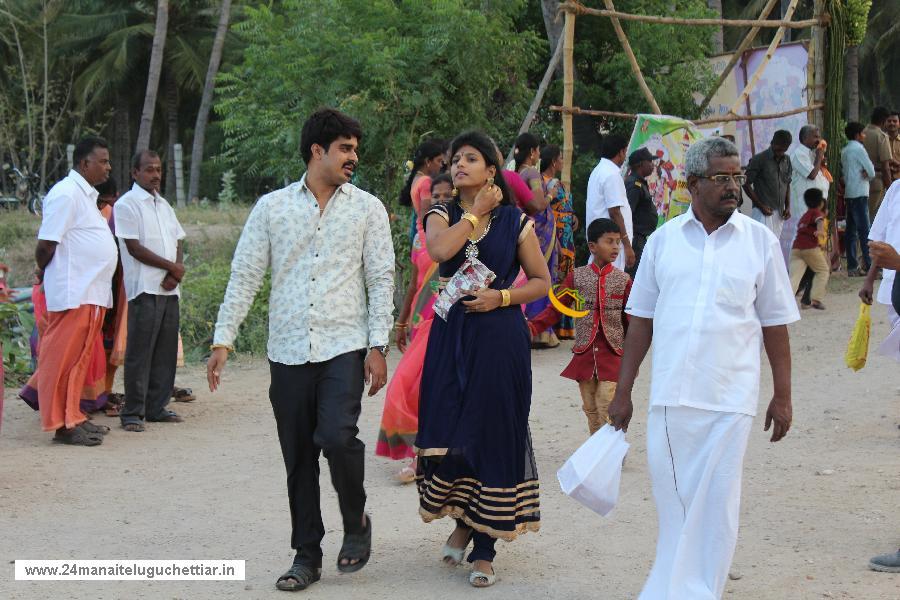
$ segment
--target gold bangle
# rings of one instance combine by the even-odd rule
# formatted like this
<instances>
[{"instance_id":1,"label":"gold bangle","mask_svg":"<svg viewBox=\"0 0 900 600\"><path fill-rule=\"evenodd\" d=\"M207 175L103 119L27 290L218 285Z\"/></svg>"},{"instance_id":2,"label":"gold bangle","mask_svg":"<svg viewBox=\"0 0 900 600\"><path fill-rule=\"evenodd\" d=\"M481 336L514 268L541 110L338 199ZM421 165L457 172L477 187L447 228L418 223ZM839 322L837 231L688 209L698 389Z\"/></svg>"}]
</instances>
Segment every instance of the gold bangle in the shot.
<instances>
[{"instance_id":1,"label":"gold bangle","mask_svg":"<svg viewBox=\"0 0 900 600\"><path fill-rule=\"evenodd\" d=\"M396 323L395 325L395 329L404 329L408 327L408 323Z\"/></svg>"},{"instance_id":2,"label":"gold bangle","mask_svg":"<svg viewBox=\"0 0 900 600\"><path fill-rule=\"evenodd\" d=\"M506 307L510 305L511 301L511 295L509 289L502 289L500 291L502 298L501 307Z\"/></svg>"},{"instance_id":3,"label":"gold bangle","mask_svg":"<svg viewBox=\"0 0 900 600\"><path fill-rule=\"evenodd\" d=\"M224 349L228 352L234 352L234 350L233 346L225 344L214 344L210 345L210 350L215 351L213 350L220 349Z\"/></svg>"},{"instance_id":4,"label":"gold bangle","mask_svg":"<svg viewBox=\"0 0 900 600\"><path fill-rule=\"evenodd\" d=\"M479 224L479 220L476 216L469 212L464 212L460 219L468 221L472 224L473 228L473 232L477 230Z\"/></svg>"}]
</instances>

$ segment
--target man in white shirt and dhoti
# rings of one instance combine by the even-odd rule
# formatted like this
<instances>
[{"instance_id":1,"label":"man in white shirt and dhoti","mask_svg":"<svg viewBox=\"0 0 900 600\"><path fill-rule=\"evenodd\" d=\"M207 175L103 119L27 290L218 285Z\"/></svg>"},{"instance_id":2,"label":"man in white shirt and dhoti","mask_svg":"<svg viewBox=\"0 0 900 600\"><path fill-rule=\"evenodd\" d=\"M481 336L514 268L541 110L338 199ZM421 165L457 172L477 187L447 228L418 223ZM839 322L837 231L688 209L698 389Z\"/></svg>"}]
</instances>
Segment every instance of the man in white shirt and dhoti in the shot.
<instances>
[{"instance_id":1,"label":"man in white shirt and dhoti","mask_svg":"<svg viewBox=\"0 0 900 600\"><path fill-rule=\"evenodd\" d=\"M655 562L640 598L644 600L704 600L721 598L736 544L743 460L758 402L761 346L765 348L773 372L774 394L766 413L765 431L773 427L772 442L783 439L791 425L790 351L787 324L800 319L777 238L767 227L736 211L744 178L737 148L725 138L710 138L694 144L686 154L686 170L692 201L691 208L662 227L648 240L626 309L631 316L616 394L609 410L610 422L618 429L627 429L632 413L631 392L639 367L653 341L650 406L647 435L649 468L659 519L659 535Z\"/></svg>"}]
</instances>

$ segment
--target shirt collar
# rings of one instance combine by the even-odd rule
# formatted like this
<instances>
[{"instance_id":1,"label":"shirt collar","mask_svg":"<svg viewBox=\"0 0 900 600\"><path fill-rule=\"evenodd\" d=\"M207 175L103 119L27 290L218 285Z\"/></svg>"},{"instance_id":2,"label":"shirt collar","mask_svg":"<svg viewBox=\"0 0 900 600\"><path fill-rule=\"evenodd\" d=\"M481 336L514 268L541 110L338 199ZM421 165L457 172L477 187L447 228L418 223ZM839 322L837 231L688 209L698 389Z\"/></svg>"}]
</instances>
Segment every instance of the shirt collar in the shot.
<instances>
[{"instance_id":1,"label":"shirt collar","mask_svg":"<svg viewBox=\"0 0 900 600\"><path fill-rule=\"evenodd\" d=\"M73 169L69 171L69 176L90 199L96 201L99 194L95 188L87 182L82 175Z\"/></svg>"},{"instance_id":2,"label":"shirt collar","mask_svg":"<svg viewBox=\"0 0 900 600\"><path fill-rule=\"evenodd\" d=\"M604 276L608 274L612 271L614 267L612 263L607 263L604 267L600 268L593 262L591 262L590 266L595 273L600 276Z\"/></svg>"},{"instance_id":3,"label":"shirt collar","mask_svg":"<svg viewBox=\"0 0 900 600\"><path fill-rule=\"evenodd\" d=\"M309 191L312 195L312 191L308 187L306 183L306 178L308 173L304 173L299 182L299 189ZM348 182L338 187L338 189L345 194L349 195L352 188L352 183Z\"/></svg>"},{"instance_id":4,"label":"shirt collar","mask_svg":"<svg viewBox=\"0 0 900 600\"><path fill-rule=\"evenodd\" d=\"M161 198L158 193L151 192L143 188L135 181L131 189L132 192L142 197L142 199L149 199L156 200Z\"/></svg>"},{"instance_id":5,"label":"shirt collar","mask_svg":"<svg viewBox=\"0 0 900 600\"><path fill-rule=\"evenodd\" d=\"M740 210L736 208L729 218L721 228L728 225L732 225L737 230L741 232L744 230L743 216L740 212ZM691 205L685 213L686 217L680 224L683 228L687 223L694 222L705 231L703 225L696 216Z\"/></svg>"}]
</instances>

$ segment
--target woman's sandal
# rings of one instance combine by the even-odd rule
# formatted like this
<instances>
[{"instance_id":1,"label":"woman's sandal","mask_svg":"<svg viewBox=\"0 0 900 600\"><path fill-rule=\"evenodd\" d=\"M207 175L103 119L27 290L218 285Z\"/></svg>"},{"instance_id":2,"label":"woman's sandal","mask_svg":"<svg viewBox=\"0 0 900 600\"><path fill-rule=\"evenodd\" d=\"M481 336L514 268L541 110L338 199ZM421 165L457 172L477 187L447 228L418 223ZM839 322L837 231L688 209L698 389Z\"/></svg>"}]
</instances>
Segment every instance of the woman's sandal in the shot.
<instances>
[{"instance_id":1,"label":"woman's sandal","mask_svg":"<svg viewBox=\"0 0 900 600\"><path fill-rule=\"evenodd\" d=\"M337 559L337 568L340 573L352 573L361 570L367 563L371 554L372 526L371 518L366 514L367 525L364 532L356 534L345 534L342 546ZM345 559L348 564L341 564ZM355 560L358 562L350 562Z\"/></svg>"},{"instance_id":2,"label":"woman's sandal","mask_svg":"<svg viewBox=\"0 0 900 600\"><path fill-rule=\"evenodd\" d=\"M294 563L289 570L276 580L276 589L284 591L300 591L305 589L317 581L321 578L321 569L308 566L301 563Z\"/></svg>"},{"instance_id":3,"label":"woman's sandal","mask_svg":"<svg viewBox=\"0 0 900 600\"><path fill-rule=\"evenodd\" d=\"M464 558L467 547L472 538L472 531L470 530L464 546L460 548L453 547L449 545L450 537L442 549L442 561L445 565L454 567L462 563Z\"/></svg>"},{"instance_id":4,"label":"woman's sandal","mask_svg":"<svg viewBox=\"0 0 900 600\"><path fill-rule=\"evenodd\" d=\"M56 433L52 441L69 445L92 446L102 445L103 440L102 436L90 433L79 425L71 429L59 429Z\"/></svg>"},{"instance_id":5,"label":"woman's sandal","mask_svg":"<svg viewBox=\"0 0 900 600\"><path fill-rule=\"evenodd\" d=\"M494 573L487 574L477 570L473 570L470 574L469 578L469 582L473 587L480 588L484 588L489 587L495 584L497 580L497 575Z\"/></svg>"}]
</instances>

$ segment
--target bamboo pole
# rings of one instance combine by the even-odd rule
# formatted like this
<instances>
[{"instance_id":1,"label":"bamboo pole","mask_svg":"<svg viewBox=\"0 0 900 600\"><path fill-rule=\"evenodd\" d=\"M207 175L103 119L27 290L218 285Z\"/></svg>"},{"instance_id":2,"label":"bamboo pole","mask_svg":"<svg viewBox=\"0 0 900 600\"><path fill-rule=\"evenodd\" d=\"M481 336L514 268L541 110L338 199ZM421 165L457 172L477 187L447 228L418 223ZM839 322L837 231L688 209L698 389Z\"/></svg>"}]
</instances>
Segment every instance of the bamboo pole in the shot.
<instances>
[{"instance_id":1,"label":"bamboo pole","mask_svg":"<svg viewBox=\"0 0 900 600\"><path fill-rule=\"evenodd\" d=\"M741 104L745 102L749 96L749 94L757 84L781 41L787 28L780 27L776 32L772 41L768 47L765 56L730 109L729 113L736 114ZM798 0L791 0L784 17L789 20L793 14L797 6Z\"/></svg>"},{"instance_id":2,"label":"bamboo pole","mask_svg":"<svg viewBox=\"0 0 900 600\"><path fill-rule=\"evenodd\" d=\"M736 50L733 52L732 57L720 75L716 83L700 104L699 112L702 113L708 106L714 96L726 80L740 60L744 52L748 49L755 39L761 28L758 26L753 26L744 38ZM759 19L761 20L770 13L779 0L769 0L762 10Z\"/></svg>"},{"instance_id":3,"label":"bamboo pole","mask_svg":"<svg viewBox=\"0 0 900 600\"><path fill-rule=\"evenodd\" d=\"M749 121L775 119L820 109L824 107L824 103L812 105L776 113L757 115L728 115L723 117L695 120L691 122L697 125L701 125L737 121ZM629 119L633 119L637 118L637 114L587 109L583 109L578 107L569 107L554 105L550 107L550 111L563 113L565 119L565 114L578 115L609 117Z\"/></svg>"},{"instance_id":4,"label":"bamboo pole","mask_svg":"<svg viewBox=\"0 0 900 600\"><path fill-rule=\"evenodd\" d=\"M656 101L643 76L641 70L625 33L618 19L613 17L611 20L613 27L620 41L628 59L639 86L655 114L662 114L659 106ZM605 4L610 11L614 11L614 5L612 0L604 0ZM567 12L567 15L573 13Z\"/></svg>"},{"instance_id":5,"label":"bamboo pole","mask_svg":"<svg viewBox=\"0 0 900 600\"><path fill-rule=\"evenodd\" d=\"M563 105L571 109L573 103L574 87L574 69L573 52L576 14L568 11L565 16L563 40L564 38L564 55L563 60L564 70ZM563 113L563 167L561 175L561 181L566 189L571 189L571 173L573 150L573 140L572 113Z\"/></svg>"},{"instance_id":6,"label":"bamboo pole","mask_svg":"<svg viewBox=\"0 0 900 600\"><path fill-rule=\"evenodd\" d=\"M619 20L661 24L704 26L752 27L800 29L818 26L826 26L830 19L824 14L816 18L799 21L782 20L722 19L707 19L666 17L624 13L613 10L594 9L586 7L576 1L570 0L560 5L560 10L579 15L585 15L614 18Z\"/></svg>"},{"instance_id":7,"label":"bamboo pole","mask_svg":"<svg viewBox=\"0 0 900 600\"><path fill-rule=\"evenodd\" d=\"M530 107L518 131L517 136L528 131L537 111L538 110L561 57L564 44L564 37L560 36L557 46L552 56L545 73ZM510 150L504 163L508 163L513 159L514 145Z\"/></svg>"},{"instance_id":8,"label":"bamboo pole","mask_svg":"<svg viewBox=\"0 0 900 600\"><path fill-rule=\"evenodd\" d=\"M813 102L817 104L821 103L824 107L825 95L825 81L826 77L825 56L825 28L821 26L815 26L812 33L814 53L814 75ZM818 109L814 111L812 122L821 129L824 125L825 119L824 110ZM825 4L824 0L814 0L814 15L818 16L823 14L825 9Z\"/></svg>"}]
</instances>

